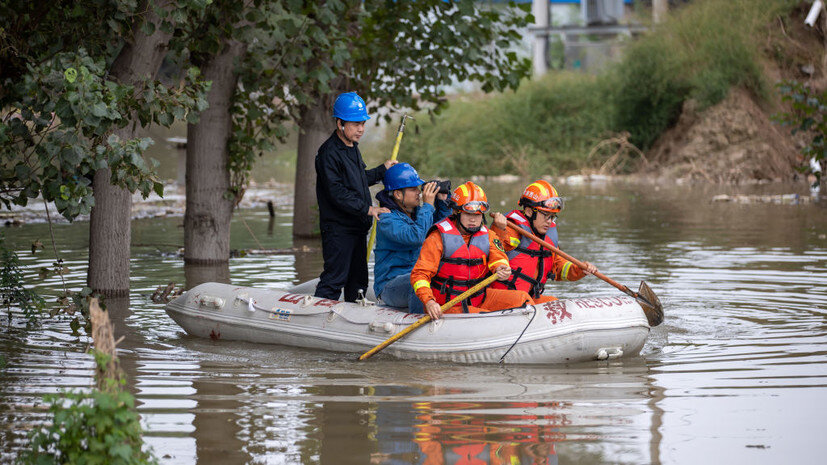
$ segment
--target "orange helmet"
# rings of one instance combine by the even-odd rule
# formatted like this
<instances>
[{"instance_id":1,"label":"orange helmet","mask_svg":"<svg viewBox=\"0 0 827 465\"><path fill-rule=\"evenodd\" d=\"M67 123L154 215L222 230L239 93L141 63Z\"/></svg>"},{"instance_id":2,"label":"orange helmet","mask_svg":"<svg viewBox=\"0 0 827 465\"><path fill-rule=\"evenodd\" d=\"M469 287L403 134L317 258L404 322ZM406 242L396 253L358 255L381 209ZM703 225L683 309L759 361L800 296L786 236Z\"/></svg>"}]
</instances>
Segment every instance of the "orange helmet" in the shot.
<instances>
[{"instance_id":1,"label":"orange helmet","mask_svg":"<svg viewBox=\"0 0 827 465\"><path fill-rule=\"evenodd\" d=\"M451 197L454 209L465 211L467 213L473 213L484 214L489 208L486 195L482 188L470 181L468 181L455 189Z\"/></svg>"},{"instance_id":2,"label":"orange helmet","mask_svg":"<svg viewBox=\"0 0 827 465\"><path fill-rule=\"evenodd\" d=\"M527 186L519 201L519 205L536 209L548 213L558 213L563 207L563 200L558 194L555 188L549 183L543 180L538 180Z\"/></svg>"}]
</instances>

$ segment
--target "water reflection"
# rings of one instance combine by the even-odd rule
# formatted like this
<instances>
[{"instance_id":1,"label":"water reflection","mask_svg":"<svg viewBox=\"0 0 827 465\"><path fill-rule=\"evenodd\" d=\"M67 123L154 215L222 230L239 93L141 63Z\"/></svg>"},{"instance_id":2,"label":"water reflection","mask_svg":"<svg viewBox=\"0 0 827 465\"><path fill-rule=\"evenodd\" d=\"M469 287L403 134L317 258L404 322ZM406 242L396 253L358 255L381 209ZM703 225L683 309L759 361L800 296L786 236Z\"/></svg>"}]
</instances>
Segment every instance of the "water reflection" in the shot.
<instances>
[{"instance_id":1,"label":"water reflection","mask_svg":"<svg viewBox=\"0 0 827 465\"><path fill-rule=\"evenodd\" d=\"M319 277L321 268L319 260L321 253L321 239L294 238L293 245L295 251L293 255L296 275L295 282L300 283L308 281Z\"/></svg>"},{"instance_id":2,"label":"water reflection","mask_svg":"<svg viewBox=\"0 0 827 465\"><path fill-rule=\"evenodd\" d=\"M207 265L201 264L195 264L185 263L184 269L186 289L190 289L203 283L209 282L230 283L230 271L229 262Z\"/></svg>"},{"instance_id":3,"label":"water reflection","mask_svg":"<svg viewBox=\"0 0 827 465\"><path fill-rule=\"evenodd\" d=\"M564 414L552 413L561 407L556 403L523 402L517 403L445 403L421 402L414 405L417 413L414 421L416 442L424 458L423 463L434 464L488 464L493 465L518 463L533 464L558 464L554 443L566 440L566 435L560 432L560 427L570 425Z\"/></svg>"},{"instance_id":4,"label":"water reflection","mask_svg":"<svg viewBox=\"0 0 827 465\"><path fill-rule=\"evenodd\" d=\"M246 446L250 437L242 433L241 420L238 412L243 410L244 405L240 401L245 394L242 388L233 383L227 383L220 379L214 379L204 376L193 382L194 396L198 401L192 410L194 413L192 423L195 442L195 448L197 463L205 465L235 463L249 463L251 458Z\"/></svg>"},{"instance_id":5,"label":"water reflection","mask_svg":"<svg viewBox=\"0 0 827 465\"><path fill-rule=\"evenodd\" d=\"M821 205L747 205L711 203L712 194L736 192L736 188L670 186L656 192L652 186L608 185L557 186L568 199L559 224L561 245L573 255L596 263L607 275L634 288L641 278L649 282L665 304L667 321L652 332L640 359L557 367L471 366L398 361L383 357L358 364L337 354L275 346L218 342L188 337L149 296L159 284L231 279L234 284L274 289L317 277L322 264L317 241L293 242L290 232L291 208L276 208L273 222L265 209L240 211L265 248L292 249L288 254L232 257L228 266L196 271L184 266L174 245L181 242L180 217L133 221L133 239L146 246L132 248L131 299L107 302L120 342L122 364L136 397L149 442L163 464L228 463L376 463L399 464L450 463L618 463L771 462L820 463L819 442L827 414L823 399L827 390L827 218ZM26 442L26 432L48 418L38 403L42 394L92 386L93 362L85 352L89 339L69 335L67 319L46 320L42 331L26 332L14 316L11 330L0 332L0 353L8 362L0 372L0 462L11 462ZM59 277L40 278L37 271L55 260L49 253L29 251L33 240L48 241L48 227L35 224L7 230L7 241L19 252L26 278L49 294L62 287ZM71 270L64 277L72 290L84 286L88 225L56 225L57 249ZM554 283L552 292L561 297L613 294L614 290L599 280L585 279L572 283ZM510 210L522 186L519 182L506 185L483 183L496 210ZM232 248L256 249L256 242L240 222L233 223ZM788 192L782 185L738 188L748 194Z\"/></svg>"}]
</instances>

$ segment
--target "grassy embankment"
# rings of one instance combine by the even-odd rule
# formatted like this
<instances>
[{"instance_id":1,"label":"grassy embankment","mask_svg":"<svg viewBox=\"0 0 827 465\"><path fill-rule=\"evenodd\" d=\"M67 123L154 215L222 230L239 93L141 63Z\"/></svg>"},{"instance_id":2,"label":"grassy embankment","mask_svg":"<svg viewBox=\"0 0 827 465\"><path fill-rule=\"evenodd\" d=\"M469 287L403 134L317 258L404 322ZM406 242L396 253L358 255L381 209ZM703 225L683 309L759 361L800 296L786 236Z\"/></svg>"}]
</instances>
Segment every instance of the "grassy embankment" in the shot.
<instances>
[{"instance_id":1,"label":"grassy embankment","mask_svg":"<svg viewBox=\"0 0 827 465\"><path fill-rule=\"evenodd\" d=\"M777 16L786 17L800 1L793 0L698 0L674 12L668 21L627 46L623 59L596 76L569 72L552 72L541 80L525 83L518 91L488 96L462 96L432 122L425 114L418 117L419 132L409 131L404 142L404 161L409 161L425 175L456 176L514 174L558 174L601 165L614 149L586 157L599 141L624 133L629 133L629 141L644 151L678 118L684 100L695 99L701 109L721 102L732 87L739 86L751 92L760 99L767 99L774 92L773 85L764 75L762 63L767 43L766 27ZM375 150L391 153L388 147L377 146ZM388 136L388 146L394 139Z\"/></svg>"}]
</instances>

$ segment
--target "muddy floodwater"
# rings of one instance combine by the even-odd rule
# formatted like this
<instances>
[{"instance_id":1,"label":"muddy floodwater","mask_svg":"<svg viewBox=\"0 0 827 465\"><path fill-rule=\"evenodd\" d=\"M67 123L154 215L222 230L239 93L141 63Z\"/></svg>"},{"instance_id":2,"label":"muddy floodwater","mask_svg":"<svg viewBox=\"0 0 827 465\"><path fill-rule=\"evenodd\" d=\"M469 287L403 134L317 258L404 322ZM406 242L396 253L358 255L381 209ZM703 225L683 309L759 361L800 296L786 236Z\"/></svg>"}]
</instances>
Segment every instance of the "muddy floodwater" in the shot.
<instances>
[{"instance_id":1,"label":"muddy floodwater","mask_svg":"<svg viewBox=\"0 0 827 465\"><path fill-rule=\"evenodd\" d=\"M266 210L241 210L232 224L232 249L259 248L239 218L244 218L264 247L304 250L290 254L231 258L228 270L185 270L176 246L184 244L181 216L133 221L131 298L108 303L120 342L120 356L146 430L146 441L163 464L558 464L823 463L827 423L827 209L824 202L801 204L712 202L714 195L806 194L805 186L773 184L738 188L595 183L557 186L568 201L559 221L560 247L632 288L645 279L663 301L666 323L652 330L640 357L563 366L466 365L397 361L383 355L358 363L354 356L285 347L206 340L187 336L150 297L158 285L209 275L226 275L235 284L277 289L318 276L322 265L318 241L294 244L290 234L291 206L278 208L272 223ZM17 318L9 329L0 331L0 353L7 363L0 371L0 462L11 462L26 444L26 433L48 419L40 401L44 394L91 386L94 362L85 352L89 338L71 336L67 320L47 320L40 330L26 332ZM54 262L47 224L3 228L8 244L19 253L28 278L44 293L54 295L62 285L59 277L38 278L38 270ZM65 285L74 289L84 285L89 223L55 225L58 253L69 267ZM577 283L554 283L549 290L558 297L615 296L619 291L591 276ZM510 210L524 183L482 183L495 209ZM33 255L30 244L39 238L47 247Z\"/></svg>"}]
</instances>

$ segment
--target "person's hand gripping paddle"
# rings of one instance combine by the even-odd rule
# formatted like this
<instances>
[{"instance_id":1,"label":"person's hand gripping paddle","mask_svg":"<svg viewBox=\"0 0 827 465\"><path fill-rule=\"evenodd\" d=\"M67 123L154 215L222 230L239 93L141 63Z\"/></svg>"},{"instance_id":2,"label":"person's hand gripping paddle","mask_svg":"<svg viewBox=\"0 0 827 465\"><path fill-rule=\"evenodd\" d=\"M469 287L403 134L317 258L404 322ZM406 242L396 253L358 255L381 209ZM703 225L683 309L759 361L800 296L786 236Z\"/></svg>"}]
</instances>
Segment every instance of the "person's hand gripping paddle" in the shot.
<instances>
[{"instance_id":1,"label":"person's hand gripping paddle","mask_svg":"<svg viewBox=\"0 0 827 465\"><path fill-rule=\"evenodd\" d=\"M626 286L617 282L598 271L592 274L628 295L634 298L643 310L647 318L649 325L653 327L661 324L664 319L664 313L662 305L658 298L649 286L642 280L638 292L633 291ZM509 218L506 218L516 232L536 242L540 245L570 261L585 271L587 266L582 262L562 251L558 248L522 228ZM494 214L492 211L491 215L493 218Z\"/></svg>"},{"instance_id":2,"label":"person's hand gripping paddle","mask_svg":"<svg viewBox=\"0 0 827 465\"><path fill-rule=\"evenodd\" d=\"M360 361L368 358L390 345L421 326L431 321L431 315L426 315L410 325L405 329L394 335L385 341L366 352L359 357ZM493 274L440 307L442 312L446 311L463 300L479 291L490 284L498 278L498 274L494 273Z\"/></svg>"}]
</instances>

